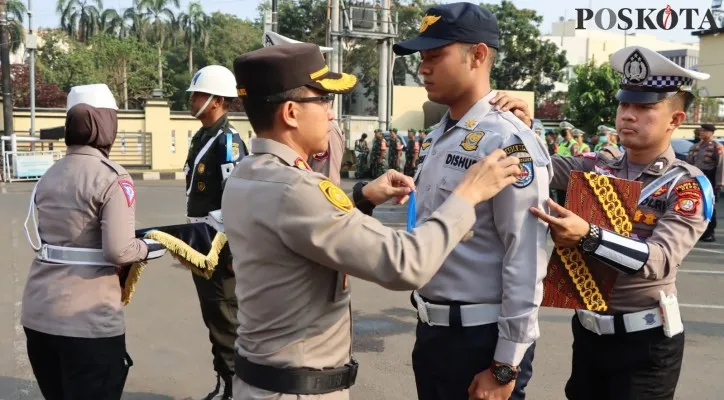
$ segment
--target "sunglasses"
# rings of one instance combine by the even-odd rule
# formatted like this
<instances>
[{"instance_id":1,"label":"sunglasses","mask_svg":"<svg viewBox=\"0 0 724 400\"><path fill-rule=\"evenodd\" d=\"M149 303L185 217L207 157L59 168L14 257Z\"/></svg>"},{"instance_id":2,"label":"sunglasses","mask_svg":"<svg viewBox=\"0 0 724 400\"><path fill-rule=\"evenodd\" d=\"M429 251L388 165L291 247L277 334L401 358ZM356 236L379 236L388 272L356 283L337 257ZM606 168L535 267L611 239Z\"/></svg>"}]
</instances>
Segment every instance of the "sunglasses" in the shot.
<instances>
[{"instance_id":1,"label":"sunglasses","mask_svg":"<svg viewBox=\"0 0 724 400\"><path fill-rule=\"evenodd\" d=\"M296 97L273 97L267 98L267 102L278 103L289 101L302 103L317 102L330 106L332 105L336 96L333 94L328 94L323 96L305 97L298 98Z\"/></svg>"}]
</instances>

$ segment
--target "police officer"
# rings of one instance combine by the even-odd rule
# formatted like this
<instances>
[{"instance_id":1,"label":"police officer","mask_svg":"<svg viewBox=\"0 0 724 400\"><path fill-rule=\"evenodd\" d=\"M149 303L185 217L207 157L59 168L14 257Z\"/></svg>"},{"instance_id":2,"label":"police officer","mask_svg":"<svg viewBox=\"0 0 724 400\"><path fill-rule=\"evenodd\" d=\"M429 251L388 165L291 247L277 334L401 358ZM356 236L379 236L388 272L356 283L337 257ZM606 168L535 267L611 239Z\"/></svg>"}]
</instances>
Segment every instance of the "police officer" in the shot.
<instances>
[{"instance_id":1,"label":"police officer","mask_svg":"<svg viewBox=\"0 0 724 400\"><path fill-rule=\"evenodd\" d=\"M378 129L375 132L375 138L373 142L372 150L370 156L370 171L372 179L382 176L388 168L387 157L388 146L386 140L383 135L382 131Z\"/></svg>"},{"instance_id":2,"label":"police officer","mask_svg":"<svg viewBox=\"0 0 724 400\"><path fill-rule=\"evenodd\" d=\"M473 206L514 181L520 171L515 157L506 157L500 149L483 161L473 165L449 198L426 222L409 233L388 228L369 216L374 206L394 197L404 203L413 180L396 171L389 171L375 181L355 185L352 202L341 189L321 174L311 171L305 160L309 155L325 151L328 144L326 128L333 116L332 105L333 94L351 93L357 82L353 75L330 73L316 45L300 43L267 47L240 56L234 63L238 91L257 136L251 143L252 155L244 159L229 178L222 205L237 281L236 291L239 303L239 328L234 399L307 398L309 393L319 400L348 399L350 386L354 383L357 367L351 355L351 322L349 274L398 291L418 287L429 279L449 252L473 225L475 217ZM242 200L247 207L237 207Z\"/></svg>"},{"instance_id":3,"label":"police officer","mask_svg":"<svg viewBox=\"0 0 724 400\"><path fill-rule=\"evenodd\" d=\"M389 168L398 171L400 170L399 166L399 162L400 156L402 152L402 145L401 141L397 136L398 132L398 128L392 128L390 132L390 136L388 142L388 158Z\"/></svg>"},{"instance_id":4,"label":"police officer","mask_svg":"<svg viewBox=\"0 0 724 400\"><path fill-rule=\"evenodd\" d=\"M54 163L36 185L31 196L29 218L33 219L37 206L38 226L26 230L30 243L36 254L30 268L23 296L21 322L26 334L28 356L43 397L49 400L84 399L120 399L131 362L126 350L124 317L121 299L120 267L162 256L166 250L153 240L134 238L136 191L132 180L125 168L107 158L117 135L117 108L115 99L105 83L72 87L68 96L65 129L66 156Z\"/></svg>"},{"instance_id":5,"label":"police officer","mask_svg":"<svg viewBox=\"0 0 724 400\"><path fill-rule=\"evenodd\" d=\"M699 140L690 150L687 157L687 162L702 170L714 188L717 196L724 184L724 147L712 139L716 128L713 124L703 124L699 130ZM716 241L714 233L717 225L716 216L716 206L714 206L713 214L706 230L700 240L704 242L712 242Z\"/></svg>"},{"instance_id":6,"label":"police officer","mask_svg":"<svg viewBox=\"0 0 724 400\"><path fill-rule=\"evenodd\" d=\"M485 203L476 207L476 222L464 240L451 253L437 274L413 296L419 319L412 358L419 399L523 399L525 388L531 376L535 341L539 334L537 315L542 297L542 283L546 269L546 226L525 210L533 206L543 207L548 196L550 157L544 145L531 129L510 113L494 110L488 102L496 95L490 88L490 76L499 44L499 33L495 16L488 10L472 3L453 3L429 8L422 20L419 36L394 45L393 52L402 56L420 52L422 59L419 71L425 81L429 99L449 107L439 126L427 138L420 153L418 170L416 176L418 221L426 221L448 197L472 164L499 148L520 158L523 171L516 182Z\"/></svg>"},{"instance_id":7,"label":"police officer","mask_svg":"<svg viewBox=\"0 0 724 400\"><path fill-rule=\"evenodd\" d=\"M356 162L356 172L355 177L358 179L362 179L367 177L368 158L370 151L366 140L367 138L367 134L363 133L360 138L355 144Z\"/></svg>"},{"instance_id":8,"label":"police officer","mask_svg":"<svg viewBox=\"0 0 724 400\"><path fill-rule=\"evenodd\" d=\"M565 156L572 156L572 148L576 143L573 137L573 130L576 129L569 121L564 121L559 124L559 128L561 129L561 137L562 139L558 147L558 155Z\"/></svg>"},{"instance_id":9,"label":"police officer","mask_svg":"<svg viewBox=\"0 0 724 400\"><path fill-rule=\"evenodd\" d=\"M572 327L574 340L572 370L566 389L567 399L587 399L673 399L681 368L685 341L676 299L676 273L682 261L703 233L713 209L713 189L701 170L676 158L670 143L671 133L685 121L687 109L694 99L691 88L695 80L708 79L709 75L682 68L648 48L633 46L618 51L611 56L611 67L624 74L616 98L619 102L615 124L626 153L621 153L617 147L607 147L593 157L553 158L555 174L551 186L566 187L572 170L589 171L642 182L642 194L638 202L641 213L652 217L634 219L631 237L624 237L589 223L564 208L551 205L558 218L539 210L531 210L549 224L556 246L577 247L587 256L599 259L620 271L606 314L580 310L573 316ZM528 109L522 100L497 99L512 108Z\"/></svg>"},{"instance_id":10,"label":"police officer","mask_svg":"<svg viewBox=\"0 0 724 400\"><path fill-rule=\"evenodd\" d=\"M209 213L219 210L225 181L238 161L248 153L238 133L228 121L227 114L230 103L236 96L234 74L223 66L211 65L201 69L195 74L187 91L191 92L190 101L190 111L202 124L202 128L193 136L185 166L187 202L187 219L191 222L205 222L209 217ZM231 266L230 253L227 244L222 251L218 265L210 280L192 273L199 299L203 320L209 331L209 338L212 345L213 365L217 375L215 387L204 399L232 399L231 383L234 369L234 341L236 337L236 299L234 293L235 283ZM238 206L243 207L245 203L241 202Z\"/></svg>"},{"instance_id":11,"label":"police officer","mask_svg":"<svg viewBox=\"0 0 724 400\"><path fill-rule=\"evenodd\" d=\"M415 136L415 132L412 128L408 132L408 136L407 145L405 151L405 164L404 171L405 175L413 177L415 174L417 168L417 164L420 148L420 143L416 140Z\"/></svg>"},{"instance_id":12,"label":"police officer","mask_svg":"<svg viewBox=\"0 0 724 400\"><path fill-rule=\"evenodd\" d=\"M571 147L571 152L573 156L579 156L585 153L590 152L590 146L586 143L584 141L585 132L577 128L572 130L573 139L573 143Z\"/></svg>"}]
</instances>

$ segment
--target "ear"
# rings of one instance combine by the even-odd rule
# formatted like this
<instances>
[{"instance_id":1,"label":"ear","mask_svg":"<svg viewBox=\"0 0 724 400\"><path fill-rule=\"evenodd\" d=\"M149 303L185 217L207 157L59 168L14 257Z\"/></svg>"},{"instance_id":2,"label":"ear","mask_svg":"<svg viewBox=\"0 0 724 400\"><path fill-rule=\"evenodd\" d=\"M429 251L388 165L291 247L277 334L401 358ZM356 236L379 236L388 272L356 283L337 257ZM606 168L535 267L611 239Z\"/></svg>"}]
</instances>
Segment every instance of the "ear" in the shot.
<instances>
[{"instance_id":1,"label":"ear","mask_svg":"<svg viewBox=\"0 0 724 400\"><path fill-rule=\"evenodd\" d=\"M291 128L299 128L299 119L298 121L300 111L296 104L296 103L288 101L281 104L279 112L280 112L282 120L285 124Z\"/></svg>"},{"instance_id":2,"label":"ear","mask_svg":"<svg viewBox=\"0 0 724 400\"><path fill-rule=\"evenodd\" d=\"M479 43L474 46L470 50L472 54L472 63L473 67L479 68L485 65L488 58L489 53L489 49L487 45L483 43Z\"/></svg>"},{"instance_id":3,"label":"ear","mask_svg":"<svg viewBox=\"0 0 724 400\"><path fill-rule=\"evenodd\" d=\"M687 115L684 111L675 111L672 115L670 124L672 128L673 129L671 130L679 128L678 127L683 124L686 119Z\"/></svg>"}]
</instances>

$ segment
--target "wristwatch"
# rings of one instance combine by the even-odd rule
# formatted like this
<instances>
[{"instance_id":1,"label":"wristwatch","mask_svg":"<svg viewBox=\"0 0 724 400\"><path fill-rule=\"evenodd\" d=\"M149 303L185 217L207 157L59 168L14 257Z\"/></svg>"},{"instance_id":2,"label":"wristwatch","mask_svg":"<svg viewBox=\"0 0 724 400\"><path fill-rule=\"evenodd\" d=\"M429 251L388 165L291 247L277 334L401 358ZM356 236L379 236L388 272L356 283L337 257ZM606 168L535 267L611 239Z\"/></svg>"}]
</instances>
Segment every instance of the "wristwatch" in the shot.
<instances>
[{"instance_id":1,"label":"wristwatch","mask_svg":"<svg viewBox=\"0 0 724 400\"><path fill-rule=\"evenodd\" d=\"M363 195L362 190L364 186L369 183L365 181L361 181L354 185L352 195L355 207L363 213L367 215L372 215L372 211L374 210L375 206L372 202Z\"/></svg>"},{"instance_id":2,"label":"wristwatch","mask_svg":"<svg viewBox=\"0 0 724 400\"><path fill-rule=\"evenodd\" d=\"M491 371L495 379L502 385L506 385L517 378L518 374L520 370L520 367L514 367L506 364L498 363L494 361L491 367Z\"/></svg>"},{"instance_id":3,"label":"wristwatch","mask_svg":"<svg viewBox=\"0 0 724 400\"><path fill-rule=\"evenodd\" d=\"M589 224L589 233L580 240L579 245L580 248L584 253L589 254L595 251L598 247L600 243L601 237L601 228L598 226L593 224Z\"/></svg>"}]
</instances>

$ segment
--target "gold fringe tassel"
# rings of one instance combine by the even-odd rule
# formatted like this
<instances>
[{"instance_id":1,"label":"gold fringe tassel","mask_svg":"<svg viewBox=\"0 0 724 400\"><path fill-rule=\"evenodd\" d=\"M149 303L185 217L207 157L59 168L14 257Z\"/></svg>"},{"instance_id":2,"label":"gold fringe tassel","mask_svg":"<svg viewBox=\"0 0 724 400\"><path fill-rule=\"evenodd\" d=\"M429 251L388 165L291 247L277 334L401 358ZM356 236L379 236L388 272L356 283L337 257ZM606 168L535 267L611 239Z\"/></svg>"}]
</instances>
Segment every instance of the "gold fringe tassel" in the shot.
<instances>
[{"instance_id":1,"label":"gold fringe tassel","mask_svg":"<svg viewBox=\"0 0 724 400\"><path fill-rule=\"evenodd\" d=\"M146 233L143 237L155 240L162 244L173 257L193 273L206 279L210 279L214 272L219 260L219 256L221 251L227 242L227 238L225 234L221 232L217 232L211 244L211 248L208 254L204 255L193 248L181 240L171 235L161 231L153 230ZM136 287L138 281L147 263L141 262L132 265L122 293L122 303L127 306L130 302Z\"/></svg>"}]
</instances>

